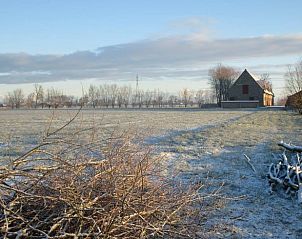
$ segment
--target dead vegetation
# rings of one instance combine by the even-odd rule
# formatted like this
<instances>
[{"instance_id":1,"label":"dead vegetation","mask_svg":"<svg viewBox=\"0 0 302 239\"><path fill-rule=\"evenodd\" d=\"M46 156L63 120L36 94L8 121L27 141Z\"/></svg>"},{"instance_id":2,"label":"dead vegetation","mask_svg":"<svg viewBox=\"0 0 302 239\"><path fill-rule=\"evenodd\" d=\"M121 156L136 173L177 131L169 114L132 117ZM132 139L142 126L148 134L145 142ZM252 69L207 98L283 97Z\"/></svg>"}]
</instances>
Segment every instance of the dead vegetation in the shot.
<instances>
[{"instance_id":1,"label":"dead vegetation","mask_svg":"<svg viewBox=\"0 0 302 239\"><path fill-rule=\"evenodd\" d=\"M137 138L125 133L114 132L104 138L99 138L94 134L95 130L90 127L91 133L89 138L82 137L85 129L67 133L73 119L62 127L52 131L48 130L46 136L40 144L17 158L1 162L0 171L0 225L2 238L153 238L170 237L177 238L194 237L200 217L202 199L198 192L200 184L197 189L177 186L170 180L162 176L160 172L160 158L153 155L151 150L137 144Z\"/></svg>"},{"instance_id":2,"label":"dead vegetation","mask_svg":"<svg viewBox=\"0 0 302 239\"><path fill-rule=\"evenodd\" d=\"M297 196L299 205L302 203L302 163L301 159L302 147L288 144L281 142L278 145L284 148L284 152L280 155L279 154L278 163L272 163L269 168L269 172L268 175L269 181L271 188L271 192L276 189L278 185L283 187L286 193L295 196ZM287 155L286 149L291 153L291 155Z\"/></svg>"}]
</instances>

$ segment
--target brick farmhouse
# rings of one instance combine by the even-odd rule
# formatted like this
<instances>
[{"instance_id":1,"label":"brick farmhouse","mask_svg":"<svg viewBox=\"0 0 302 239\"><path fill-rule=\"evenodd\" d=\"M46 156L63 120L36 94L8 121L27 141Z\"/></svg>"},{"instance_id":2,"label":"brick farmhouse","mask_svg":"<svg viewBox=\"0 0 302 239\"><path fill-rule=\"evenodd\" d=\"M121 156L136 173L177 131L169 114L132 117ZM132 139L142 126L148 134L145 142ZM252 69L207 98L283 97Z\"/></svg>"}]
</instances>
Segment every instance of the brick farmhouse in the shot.
<instances>
[{"instance_id":1,"label":"brick farmhouse","mask_svg":"<svg viewBox=\"0 0 302 239\"><path fill-rule=\"evenodd\" d=\"M250 108L270 106L274 104L274 93L265 89L257 82L257 78L251 74L245 69L228 91L228 100L220 102L223 108Z\"/></svg>"}]
</instances>

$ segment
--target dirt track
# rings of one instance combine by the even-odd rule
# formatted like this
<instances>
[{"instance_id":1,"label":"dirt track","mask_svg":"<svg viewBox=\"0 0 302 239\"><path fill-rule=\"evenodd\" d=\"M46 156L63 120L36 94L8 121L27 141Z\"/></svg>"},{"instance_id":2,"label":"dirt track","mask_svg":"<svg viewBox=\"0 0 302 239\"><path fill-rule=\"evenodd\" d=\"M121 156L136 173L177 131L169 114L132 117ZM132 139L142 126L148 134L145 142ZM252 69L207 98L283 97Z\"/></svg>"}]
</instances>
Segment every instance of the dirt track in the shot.
<instances>
[{"instance_id":1,"label":"dirt track","mask_svg":"<svg viewBox=\"0 0 302 239\"><path fill-rule=\"evenodd\" d=\"M206 236L210 238L302 238L302 211L295 199L287 198L282 194L276 193L270 196L266 175L269 165L273 160L271 153L281 152L277 144L281 140L295 144L302 145L302 117L292 112L278 111L230 111L216 111L186 112L132 112L114 111L105 113L101 111L94 112L90 111L85 112L83 117L85 125L89 125L89 122L99 122L101 129L119 126L123 128L135 126L140 130L154 127L153 131L157 136L160 131L164 136L151 138L148 142L156 147L159 152L168 156L167 167L167 173L176 172L182 180L198 182L205 185L200 193L207 194L219 189L215 210L205 212L208 220L203 221L203 228L208 232ZM7 155L5 141L16 143L21 146L14 155L36 143L38 135L44 130L48 118L46 114L41 115L39 111L8 111L1 115L0 120L2 124L0 136L0 153ZM55 125L60 125L70 118L66 111L59 112L60 116ZM244 159L243 154L247 154L251 159L257 171L256 175Z\"/></svg>"},{"instance_id":2,"label":"dirt track","mask_svg":"<svg viewBox=\"0 0 302 239\"><path fill-rule=\"evenodd\" d=\"M203 226L206 230L208 238L302 238L302 208L297 203L295 198L289 198L280 193L269 194L269 186L266 176L269 164L274 161L271 154L281 152L277 145L280 140L302 145L302 117L292 112L278 111L259 111L240 117L235 120L228 120L217 125L178 133L173 132L170 136L160 139L157 144L157 148L162 154L166 154L170 159L167 164L168 172L175 173L183 180L200 182L206 185L201 193L206 194L219 189L219 198L215 211L208 215L208 220L204 221ZM251 159L258 173L254 173L250 165L246 163L243 154L247 154Z\"/></svg>"}]
</instances>

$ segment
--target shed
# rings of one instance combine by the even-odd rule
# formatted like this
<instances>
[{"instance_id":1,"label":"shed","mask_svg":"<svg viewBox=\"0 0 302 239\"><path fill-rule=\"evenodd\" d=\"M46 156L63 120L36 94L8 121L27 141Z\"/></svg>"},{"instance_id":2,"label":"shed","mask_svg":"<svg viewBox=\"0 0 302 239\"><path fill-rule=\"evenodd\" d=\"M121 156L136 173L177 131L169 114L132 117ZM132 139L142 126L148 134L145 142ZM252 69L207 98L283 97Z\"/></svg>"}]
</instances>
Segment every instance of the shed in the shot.
<instances>
[{"instance_id":1,"label":"shed","mask_svg":"<svg viewBox=\"0 0 302 239\"><path fill-rule=\"evenodd\" d=\"M285 106L289 109L293 109L298 110L301 114L302 112L302 90L292 95L288 96Z\"/></svg>"}]
</instances>

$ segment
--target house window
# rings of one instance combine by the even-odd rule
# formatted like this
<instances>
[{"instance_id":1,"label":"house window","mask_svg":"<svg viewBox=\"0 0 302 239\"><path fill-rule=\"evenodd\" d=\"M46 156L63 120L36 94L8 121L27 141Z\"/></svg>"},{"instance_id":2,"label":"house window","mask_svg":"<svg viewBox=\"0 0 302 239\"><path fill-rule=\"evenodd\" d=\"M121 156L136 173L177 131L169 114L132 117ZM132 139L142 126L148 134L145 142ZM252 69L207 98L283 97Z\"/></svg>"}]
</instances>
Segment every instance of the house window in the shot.
<instances>
[{"instance_id":1,"label":"house window","mask_svg":"<svg viewBox=\"0 0 302 239\"><path fill-rule=\"evenodd\" d=\"M254 97L249 97L249 100L254 100Z\"/></svg>"},{"instance_id":2,"label":"house window","mask_svg":"<svg viewBox=\"0 0 302 239\"><path fill-rule=\"evenodd\" d=\"M242 94L248 94L249 92L249 85L243 85L242 88Z\"/></svg>"},{"instance_id":3,"label":"house window","mask_svg":"<svg viewBox=\"0 0 302 239\"><path fill-rule=\"evenodd\" d=\"M235 97L230 97L230 101L234 101L235 99Z\"/></svg>"}]
</instances>

